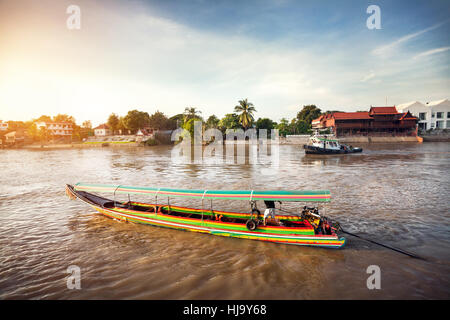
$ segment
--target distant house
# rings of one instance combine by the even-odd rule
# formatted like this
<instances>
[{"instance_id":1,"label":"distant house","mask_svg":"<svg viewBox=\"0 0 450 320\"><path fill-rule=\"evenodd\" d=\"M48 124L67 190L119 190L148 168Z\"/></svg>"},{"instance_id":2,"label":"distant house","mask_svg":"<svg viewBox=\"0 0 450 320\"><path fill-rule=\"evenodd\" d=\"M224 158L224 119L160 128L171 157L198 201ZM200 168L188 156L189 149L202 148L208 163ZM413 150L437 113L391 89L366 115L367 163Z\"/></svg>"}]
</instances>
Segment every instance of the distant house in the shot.
<instances>
[{"instance_id":1,"label":"distant house","mask_svg":"<svg viewBox=\"0 0 450 320\"><path fill-rule=\"evenodd\" d=\"M419 119L418 125L419 129L426 131L432 129L450 129L450 101L447 99L441 99L443 100L434 101L424 104L420 102L416 101L403 104L397 106L397 109L403 112L408 111Z\"/></svg>"},{"instance_id":2,"label":"distant house","mask_svg":"<svg viewBox=\"0 0 450 320\"><path fill-rule=\"evenodd\" d=\"M1 120L0 121L0 131L7 131L8 129L8 123L4 122Z\"/></svg>"},{"instance_id":3,"label":"distant house","mask_svg":"<svg viewBox=\"0 0 450 320\"><path fill-rule=\"evenodd\" d=\"M21 130L13 131L8 133L4 135L5 140L5 144L14 145L20 144L24 143L25 139L25 133L23 129Z\"/></svg>"},{"instance_id":4,"label":"distant house","mask_svg":"<svg viewBox=\"0 0 450 320\"><path fill-rule=\"evenodd\" d=\"M144 127L144 128L139 129L137 133L135 134L138 136L147 136L154 137L154 134L160 130L157 129L148 127Z\"/></svg>"},{"instance_id":5,"label":"distant house","mask_svg":"<svg viewBox=\"0 0 450 320\"><path fill-rule=\"evenodd\" d=\"M145 141L151 138L155 138L155 134L160 130L148 127L144 127L144 128L139 129L136 134L136 141L138 142Z\"/></svg>"},{"instance_id":6,"label":"distant house","mask_svg":"<svg viewBox=\"0 0 450 320\"><path fill-rule=\"evenodd\" d=\"M416 124L418 119L409 112L403 112L399 113L394 105L387 107L371 107L368 112L336 112L323 115L312 121L312 129L323 129L330 128L337 137L353 135L374 136L384 135L405 136L416 136Z\"/></svg>"},{"instance_id":7,"label":"distant house","mask_svg":"<svg viewBox=\"0 0 450 320\"><path fill-rule=\"evenodd\" d=\"M37 121L39 122L35 122L36 126L36 127L39 131L42 128L46 128L46 129L50 134L53 139L58 138L65 139L69 139L72 137L73 129L73 124L69 122L59 122L47 121L49 122L41 121Z\"/></svg>"},{"instance_id":8,"label":"distant house","mask_svg":"<svg viewBox=\"0 0 450 320\"><path fill-rule=\"evenodd\" d=\"M106 124L102 124L94 128L94 132L95 136L107 136L111 135L111 130L110 130L108 125Z\"/></svg>"}]
</instances>

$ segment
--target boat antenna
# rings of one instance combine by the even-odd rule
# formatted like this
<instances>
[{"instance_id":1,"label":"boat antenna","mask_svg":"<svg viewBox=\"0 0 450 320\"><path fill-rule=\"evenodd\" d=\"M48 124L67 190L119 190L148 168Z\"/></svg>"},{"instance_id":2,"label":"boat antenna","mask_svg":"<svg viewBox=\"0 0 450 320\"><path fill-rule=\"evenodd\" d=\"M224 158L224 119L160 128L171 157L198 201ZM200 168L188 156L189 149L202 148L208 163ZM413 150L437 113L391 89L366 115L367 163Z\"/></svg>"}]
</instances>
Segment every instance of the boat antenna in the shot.
<instances>
[{"instance_id":1,"label":"boat antenna","mask_svg":"<svg viewBox=\"0 0 450 320\"><path fill-rule=\"evenodd\" d=\"M113 196L114 198L114 205L116 208L116 200L115 196L117 189L121 186L119 185L115 188Z\"/></svg>"},{"instance_id":2,"label":"boat antenna","mask_svg":"<svg viewBox=\"0 0 450 320\"><path fill-rule=\"evenodd\" d=\"M203 222L204 208L204 199L206 192L207 194L207 189L206 191L205 189L202 197L202 224Z\"/></svg>"},{"instance_id":3,"label":"boat antenna","mask_svg":"<svg viewBox=\"0 0 450 320\"><path fill-rule=\"evenodd\" d=\"M155 215L157 215L157 210L158 212L157 207L157 197L160 190L160 187L159 187L155 195Z\"/></svg>"}]
</instances>

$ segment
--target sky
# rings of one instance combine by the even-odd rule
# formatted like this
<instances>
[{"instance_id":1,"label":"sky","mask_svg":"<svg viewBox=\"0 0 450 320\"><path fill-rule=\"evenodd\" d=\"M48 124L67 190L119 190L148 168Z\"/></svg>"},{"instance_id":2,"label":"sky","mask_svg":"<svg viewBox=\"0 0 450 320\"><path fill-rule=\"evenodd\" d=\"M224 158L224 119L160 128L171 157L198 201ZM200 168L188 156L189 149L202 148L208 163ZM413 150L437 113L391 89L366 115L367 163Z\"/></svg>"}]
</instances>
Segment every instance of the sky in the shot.
<instances>
[{"instance_id":1,"label":"sky","mask_svg":"<svg viewBox=\"0 0 450 320\"><path fill-rule=\"evenodd\" d=\"M183 112L185 107L197 107L205 118L213 114L219 117L232 112L239 100L247 98L257 109L255 117L268 117L276 121L284 117L292 119L303 105L314 104L323 110L357 111L366 110L372 106L395 105L417 100L423 103L450 97L450 1L367 1L361 0L345 1L235 0L147 1L98 1L62 0L48 1L0 0L0 120L30 120L44 114L52 116L62 112L74 116L78 124L90 119L94 125L105 122L111 113L125 115L129 110L136 109L152 113L158 110L170 116ZM379 5L382 29L369 29L365 23L372 13L367 13L368 5ZM71 14L66 12L69 5L77 5L81 12L80 29L68 29L67 20Z\"/></svg>"}]
</instances>

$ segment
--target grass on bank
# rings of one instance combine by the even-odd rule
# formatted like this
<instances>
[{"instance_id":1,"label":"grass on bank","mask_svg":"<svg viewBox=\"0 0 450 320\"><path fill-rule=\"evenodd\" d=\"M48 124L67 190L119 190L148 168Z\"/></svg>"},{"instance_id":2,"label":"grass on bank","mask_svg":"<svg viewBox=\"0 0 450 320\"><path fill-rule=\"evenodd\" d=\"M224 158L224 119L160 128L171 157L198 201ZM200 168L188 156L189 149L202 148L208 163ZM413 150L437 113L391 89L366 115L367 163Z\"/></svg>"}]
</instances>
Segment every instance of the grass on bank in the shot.
<instances>
[{"instance_id":1,"label":"grass on bank","mask_svg":"<svg viewBox=\"0 0 450 320\"><path fill-rule=\"evenodd\" d=\"M83 143L84 144L106 144L104 143L113 144L122 144L135 143L135 141L88 141Z\"/></svg>"}]
</instances>

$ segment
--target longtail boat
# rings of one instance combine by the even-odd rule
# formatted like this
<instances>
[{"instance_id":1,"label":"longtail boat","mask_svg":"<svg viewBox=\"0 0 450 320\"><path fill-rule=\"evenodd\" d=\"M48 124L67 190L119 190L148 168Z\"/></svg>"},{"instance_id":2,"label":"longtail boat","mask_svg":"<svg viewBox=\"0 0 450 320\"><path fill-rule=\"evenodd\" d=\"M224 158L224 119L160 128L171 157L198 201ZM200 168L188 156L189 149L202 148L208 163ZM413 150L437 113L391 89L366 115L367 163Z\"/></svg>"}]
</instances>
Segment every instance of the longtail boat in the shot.
<instances>
[{"instance_id":1,"label":"longtail boat","mask_svg":"<svg viewBox=\"0 0 450 320\"><path fill-rule=\"evenodd\" d=\"M310 202L318 203L329 202L331 197L329 191L273 191L239 190L230 191L222 190L191 190L143 187L136 187L117 185L105 185L78 183L73 186L66 184L66 194L73 199L78 198L90 205L99 212L108 217L124 221L216 235L286 244L341 248L345 243L345 238L338 236L329 220L319 214L318 207L303 206L297 214L276 214L279 210L275 208L275 202ZM211 203L214 199L227 200L241 200L248 201L250 205L250 212L233 212L214 210ZM202 208L193 208L170 205L170 197L198 199L202 202ZM137 194L153 196L155 200L153 204L131 201L130 194ZM128 194L129 202L116 201L116 194ZM257 201L264 201L267 208L263 215L257 207ZM113 193L114 199L108 199L93 193ZM167 198L167 204L158 203L158 197ZM207 200L211 201L209 208L205 208L203 203Z\"/></svg>"}]
</instances>

